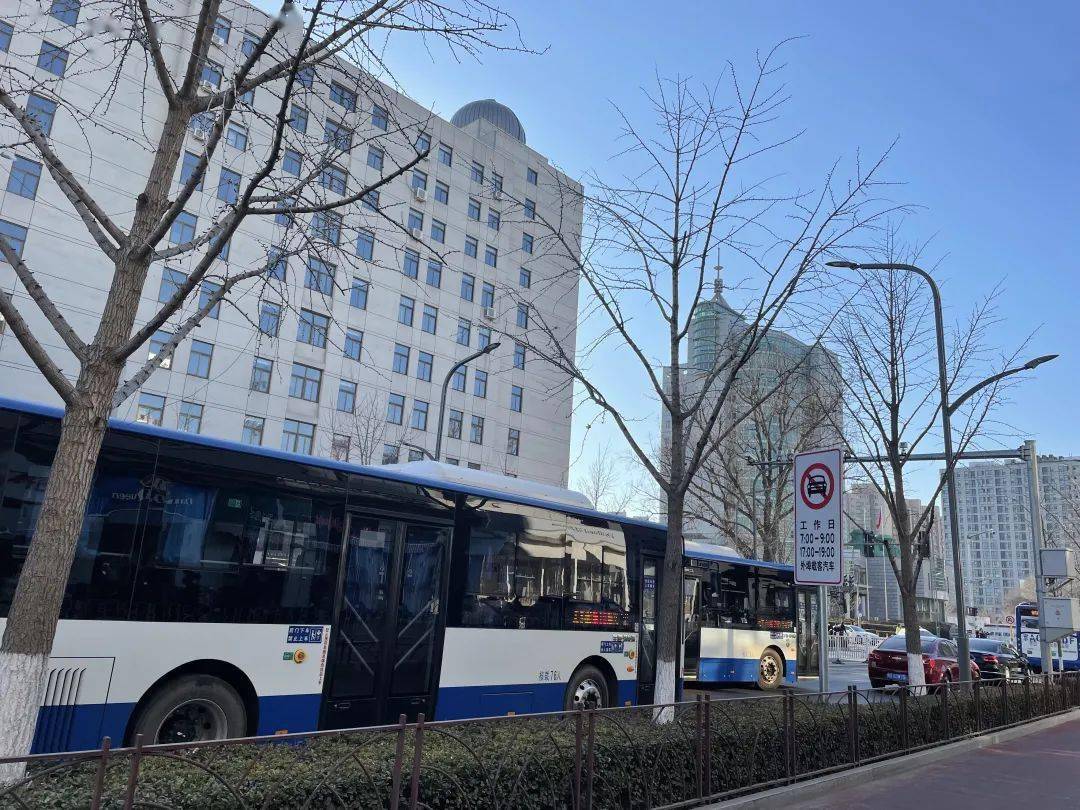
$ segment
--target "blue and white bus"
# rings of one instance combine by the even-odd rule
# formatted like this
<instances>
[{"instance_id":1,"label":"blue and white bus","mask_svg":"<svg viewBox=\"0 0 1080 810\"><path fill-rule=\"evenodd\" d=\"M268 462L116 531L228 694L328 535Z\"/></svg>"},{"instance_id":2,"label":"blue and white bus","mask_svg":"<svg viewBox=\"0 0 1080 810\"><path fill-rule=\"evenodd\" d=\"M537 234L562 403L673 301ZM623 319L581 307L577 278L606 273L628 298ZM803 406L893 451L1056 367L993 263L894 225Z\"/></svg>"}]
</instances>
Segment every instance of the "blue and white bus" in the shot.
<instances>
[{"instance_id":1,"label":"blue and white bus","mask_svg":"<svg viewBox=\"0 0 1080 810\"><path fill-rule=\"evenodd\" d=\"M1039 636L1038 605L1025 602L1017 605L1015 609L1015 627L1017 648L1028 660L1030 666L1037 671L1042 671L1042 662ZM1071 671L1080 670L1080 632L1069 635L1060 640L1060 657L1058 652L1059 642L1052 643L1051 648L1055 671Z\"/></svg>"},{"instance_id":2,"label":"blue and white bus","mask_svg":"<svg viewBox=\"0 0 1080 810\"><path fill-rule=\"evenodd\" d=\"M93 748L109 735L116 743L181 741L392 723L401 715L444 719L652 702L656 611L665 534L661 525L598 513L576 492L433 462L367 467L246 446L140 424L113 422L106 433L58 626L34 743L35 753ZM59 433L58 409L0 399L0 631L28 548ZM752 670L779 653L786 674L795 659L762 613L768 646L734 646L728 656L748 659L714 677L754 679ZM753 589L748 604L777 605L769 576L746 561L723 558L717 564Z\"/></svg>"}]
</instances>

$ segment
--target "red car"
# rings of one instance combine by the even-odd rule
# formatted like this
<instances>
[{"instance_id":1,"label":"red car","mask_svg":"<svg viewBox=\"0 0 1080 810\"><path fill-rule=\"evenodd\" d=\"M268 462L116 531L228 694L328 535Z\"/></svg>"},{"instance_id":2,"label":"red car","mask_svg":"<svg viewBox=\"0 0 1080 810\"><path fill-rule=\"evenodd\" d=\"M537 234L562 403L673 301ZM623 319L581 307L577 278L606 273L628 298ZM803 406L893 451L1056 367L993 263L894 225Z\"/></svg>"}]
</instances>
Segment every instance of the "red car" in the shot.
<instances>
[{"instance_id":1,"label":"red car","mask_svg":"<svg viewBox=\"0 0 1080 810\"><path fill-rule=\"evenodd\" d=\"M880 688L890 684L906 684L908 680L907 667L906 639L904 635L894 635L883 642L868 654L868 674L873 688ZM953 641L928 635L921 635L921 647L925 681L928 685L955 682L959 680L958 650ZM980 675L978 665L971 661L971 678L978 679Z\"/></svg>"}]
</instances>

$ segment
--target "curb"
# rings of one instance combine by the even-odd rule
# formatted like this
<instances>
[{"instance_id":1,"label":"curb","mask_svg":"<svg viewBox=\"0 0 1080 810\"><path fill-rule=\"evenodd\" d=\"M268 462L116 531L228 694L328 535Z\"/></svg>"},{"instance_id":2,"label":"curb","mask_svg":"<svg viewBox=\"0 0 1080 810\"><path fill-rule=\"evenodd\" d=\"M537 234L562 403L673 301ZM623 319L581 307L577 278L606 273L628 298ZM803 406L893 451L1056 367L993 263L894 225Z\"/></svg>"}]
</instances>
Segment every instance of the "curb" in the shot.
<instances>
[{"instance_id":1,"label":"curb","mask_svg":"<svg viewBox=\"0 0 1080 810\"><path fill-rule=\"evenodd\" d=\"M1068 712L1010 728L907 755L901 756L749 795L703 806L707 810L728 810L732 808L768 808L814 799L854 784L864 784L887 778L947 759L951 757L1029 735L1080 719L1080 709L1073 709Z\"/></svg>"}]
</instances>

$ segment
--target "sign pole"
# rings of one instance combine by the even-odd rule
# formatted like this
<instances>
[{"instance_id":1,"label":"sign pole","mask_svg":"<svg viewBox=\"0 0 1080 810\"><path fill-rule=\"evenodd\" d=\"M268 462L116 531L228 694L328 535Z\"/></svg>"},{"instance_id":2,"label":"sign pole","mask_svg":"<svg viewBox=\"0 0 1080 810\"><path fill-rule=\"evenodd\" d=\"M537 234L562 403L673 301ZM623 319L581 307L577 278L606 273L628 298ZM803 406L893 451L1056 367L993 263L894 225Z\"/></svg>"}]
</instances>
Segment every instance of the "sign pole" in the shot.
<instances>
[{"instance_id":1,"label":"sign pole","mask_svg":"<svg viewBox=\"0 0 1080 810\"><path fill-rule=\"evenodd\" d=\"M828 586L822 585L818 587L819 613L819 691L824 693L829 691L828 627Z\"/></svg>"}]
</instances>

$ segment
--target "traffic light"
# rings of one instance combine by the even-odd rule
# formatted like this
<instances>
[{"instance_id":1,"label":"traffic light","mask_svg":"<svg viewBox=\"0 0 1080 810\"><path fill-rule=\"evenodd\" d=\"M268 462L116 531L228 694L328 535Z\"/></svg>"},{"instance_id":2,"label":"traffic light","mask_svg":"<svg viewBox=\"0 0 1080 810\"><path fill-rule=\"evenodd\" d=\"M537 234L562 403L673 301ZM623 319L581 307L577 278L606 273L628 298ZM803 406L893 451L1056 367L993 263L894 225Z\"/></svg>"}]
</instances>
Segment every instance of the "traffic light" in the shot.
<instances>
[{"instance_id":1,"label":"traffic light","mask_svg":"<svg viewBox=\"0 0 1080 810\"><path fill-rule=\"evenodd\" d=\"M871 558L875 556L875 551L874 534L869 531L863 531L863 553L864 557Z\"/></svg>"},{"instance_id":2,"label":"traffic light","mask_svg":"<svg viewBox=\"0 0 1080 810\"><path fill-rule=\"evenodd\" d=\"M931 555L930 552L930 529L925 529L920 531L918 535L917 550L918 557L925 559L929 559Z\"/></svg>"}]
</instances>

